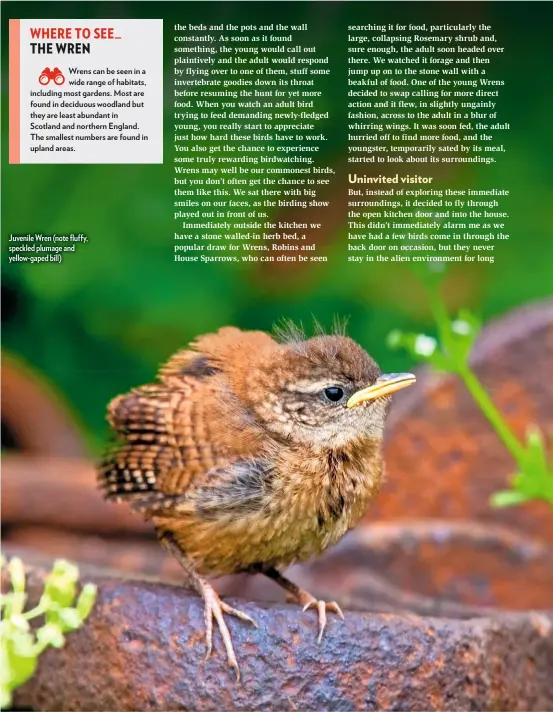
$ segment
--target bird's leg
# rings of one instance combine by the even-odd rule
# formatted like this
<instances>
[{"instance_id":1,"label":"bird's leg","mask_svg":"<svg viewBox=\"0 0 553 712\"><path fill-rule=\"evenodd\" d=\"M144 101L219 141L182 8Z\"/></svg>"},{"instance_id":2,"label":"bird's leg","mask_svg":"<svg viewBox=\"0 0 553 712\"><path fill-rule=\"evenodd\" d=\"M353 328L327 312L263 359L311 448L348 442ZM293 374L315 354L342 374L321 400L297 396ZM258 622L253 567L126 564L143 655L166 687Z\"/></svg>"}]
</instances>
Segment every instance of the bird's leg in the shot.
<instances>
[{"instance_id":1,"label":"bird's leg","mask_svg":"<svg viewBox=\"0 0 553 712\"><path fill-rule=\"evenodd\" d=\"M316 642L320 643L326 626L326 613L327 611L336 613L343 621L344 617L342 610L335 601L327 602L317 599L308 592L302 589L281 574L274 567L263 571L264 574L276 582L289 593L291 597L299 602L303 607L303 611L313 608L318 609L319 625L319 634Z\"/></svg>"},{"instance_id":2,"label":"bird's leg","mask_svg":"<svg viewBox=\"0 0 553 712\"><path fill-rule=\"evenodd\" d=\"M244 613L230 606L219 598L219 596L210 583L196 572L192 563L171 533L166 532L160 535L160 542L178 561L186 572L194 589L201 595L204 601L204 615L206 630L206 644L207 648L206 659L211 655L213 636L213 618L215 618L224 642L229 665L234 668L238 679L240 679L240 672L237 660L235 655L229 630L224 619L223 613L233 615L258 627L256 622Z\"/></svg>"}]
</instances>

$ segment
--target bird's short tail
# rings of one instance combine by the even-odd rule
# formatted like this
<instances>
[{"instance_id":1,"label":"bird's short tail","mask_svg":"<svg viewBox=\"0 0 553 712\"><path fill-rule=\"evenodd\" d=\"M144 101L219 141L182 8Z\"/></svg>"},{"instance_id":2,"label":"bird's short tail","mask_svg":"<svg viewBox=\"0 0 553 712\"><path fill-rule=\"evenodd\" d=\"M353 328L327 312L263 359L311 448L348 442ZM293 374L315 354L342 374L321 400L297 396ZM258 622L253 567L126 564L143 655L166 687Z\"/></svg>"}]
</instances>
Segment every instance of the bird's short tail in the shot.
<instances>
[{"instance_id":1,"label":"bird's short tail","mask_svg":"<svg viewBox=\"0 0 553 712\"><path fill-rule=\"evenodd\" d=\"M157 490L158 478L173 469L182 467L178 447L172 432L172 414L176 395L156 386L143 386L113 400L108 407L108 420L115 432L115 440L106 452L98 468L98 484L107 499L130 501L135 509L148 509L147 505L166 498L166 494Z\"/></svg>"}]
</instances>

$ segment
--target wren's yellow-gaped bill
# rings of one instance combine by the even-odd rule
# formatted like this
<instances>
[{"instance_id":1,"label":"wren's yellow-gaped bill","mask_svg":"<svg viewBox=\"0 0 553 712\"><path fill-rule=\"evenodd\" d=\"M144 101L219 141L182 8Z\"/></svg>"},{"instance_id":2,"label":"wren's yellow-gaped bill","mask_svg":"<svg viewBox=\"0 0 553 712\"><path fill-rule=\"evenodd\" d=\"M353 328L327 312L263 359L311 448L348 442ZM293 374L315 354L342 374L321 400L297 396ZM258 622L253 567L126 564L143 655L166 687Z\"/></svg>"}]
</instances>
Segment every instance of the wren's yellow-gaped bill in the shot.
<instances>
[{"instance_id":1,"label":"wren's yellow-gaped bill","mask_svg":"<svg viewBox=\"0 0 553 712\"><path fill-rule=\"evenodd\" d=\"M178 352L160 370L157 383L142 386L114 399L108 407L108 420L118 437L99 468L99 483L107 499L125 501L152 520L162 545L178 559L204 601L208 657L211 651L214 617L224 641L229 664L240 674L224 612L255 624L251 618L222 601L204 576L244 572L264 574L275 581L304 607L318 609L320 642L325 627L327 610L344 617L337 603L320 601L285 578L279 570L323 552L356 524L379 489L383 473L382 438L391 394L416 382L412 373L382 374L376 363L357 343L342 334L320 335L307 339L299 329L288 327L274 338L266 333L227 327L198 338L188 349Z\"/></svg>"}]
</instances>

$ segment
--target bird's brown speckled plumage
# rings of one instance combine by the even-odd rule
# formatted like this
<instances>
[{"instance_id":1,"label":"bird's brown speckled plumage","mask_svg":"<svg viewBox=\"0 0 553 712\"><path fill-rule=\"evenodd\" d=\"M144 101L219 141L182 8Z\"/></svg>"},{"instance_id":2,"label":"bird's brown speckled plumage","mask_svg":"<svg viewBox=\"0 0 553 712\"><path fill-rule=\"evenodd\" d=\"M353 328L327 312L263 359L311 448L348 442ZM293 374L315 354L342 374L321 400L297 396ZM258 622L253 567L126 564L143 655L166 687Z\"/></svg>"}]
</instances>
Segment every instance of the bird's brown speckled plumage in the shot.
<instances>
[{"instance_id":1,"label":"bird's brown speckled plumage","mask_svg":"<svg viewBox=\"0 0 553 712\"><path fill-rule=\"evenodd\" d=\"M245 332L231 327L198 338L189 349L179 352L160 370L157 384L143 386L111 401L107 417L118 439L100 467L99 482L108 499L125 500L152 519L163 543L176 554L205 600L209 644L212 613L226 637L217 612L239 613L219 600L202 576L248 571L266 573L294 594L302 603L318 605L320 617L325 615L319 603L278 574L276 570L318 554L336 542L356 523L379 488L383 470L380 448L388 397L377 398L352 409L347 407L348 397L374 383L381 374L375 362L353 341L342 335L320 336L307 340L295 331L279 342L263 332ZM325 395L327 387L340 387L344 396L339 403L330 402ZM229 637L225 642L230 663L237 667Z\"/></svg>"}]
</instances>

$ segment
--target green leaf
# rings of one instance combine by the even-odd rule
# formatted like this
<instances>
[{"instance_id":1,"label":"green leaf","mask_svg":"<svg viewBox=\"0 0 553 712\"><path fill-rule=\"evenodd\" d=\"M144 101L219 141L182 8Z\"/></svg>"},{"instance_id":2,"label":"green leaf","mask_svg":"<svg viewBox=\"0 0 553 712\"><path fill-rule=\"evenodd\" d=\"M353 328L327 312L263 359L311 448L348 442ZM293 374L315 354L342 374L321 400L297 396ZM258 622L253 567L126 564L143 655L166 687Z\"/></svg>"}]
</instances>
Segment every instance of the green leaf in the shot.
<instances>
[{"instance_id":1,"label":"green leaf","mask_svg":"<svg viewBox=\"0 0 553 712\"><path fill-rule=\"evenodd\" d=\"M523 503L529 501L529 497L523 493L516 490L505 490L494 493L491 497L490 500L491 505L496 508L499 508L511 506Z\"/></svg>"},{"instance_id":2,"label":"green leaf","mask_svg":"<svg viewBox=\"0 0 553 712\"><path fill-rule=\"evenodd\" d=\"M44 647L48 645L58 648L63 646L64 642L64 637L60 626L52 623L47 623L36 632L38 642Z\"/></svg>"},{"instance_id":3,"label":"green leaf","mask_svg":"<svg viewBox=\"0 0 553 712\"><path fill-rule=\"evenodd\" d=\"M44 591L44 595L51 601L58 604L61 607L67 607L71 605L75 599L76 585L78 578L78 568L72 564L64 560L57 560L54 564L53 569L46 581Z\"/></svg>"},{"instance_id":4,"label":"green leaf","mask_svg":"<svg viewBox=\"0 0 553 712\"><path fill-rule=\"evenodd\" d=\"M0 608L2 611L2 617L10 617L11 613L13 598L13 593L8 593L6 594L0 594Z\"/></svg>"},{"instance_id":5,"label":"green leaf","mask_svg":"<svg viewBox=\"0 0 553 712\"><path fill-rule=\"evenodd\" d=\"M5 622L8 624L10 629L14 628L13 629L19 632L23 632L24 633L28 631L30 627L28 621L23 615L19 614L12 614L9 619L10 620Z\"/></svg>"},{"instance_id":6,"label":"green leaf","mask_svg":"<svg viewBox=\"0 0 553 712\"><path fill-rule=\"evenodd\" d=\"M32 676L36 667L37 657L31 633L22 631L10 626L9 628L2 628L2 659L3 657L2 687L6 687L10 691L21 685Z\"/></svg>"},{"instance_id":7,"label":"green leaf","mask_svg":"<svg viewBox=\"0 0 553 712\"><path fill-rule=\"evenodd\" d=\"M544 439L540 430L534 426L529 426L527 433L527 446L525 462L525 470L532 469L537 472L547 473L547 459Z\"/></svg>"},{"instance_id":8,"label":"green leaf","mask_svg":"<svg viewBox=\"0 0 553 712\"><path fill-rule=\"evenodd\" d=\"M12 587L14 593L23 593L25 590L25 572L23 564L20 558L14 557L8 562L8 570L10 575Z\"/></svg>"},{"instance_id":9,"label":"green leaf","mask_svg":"<svg viewBox=\"0 0 553 712\"><path fill-rule=\"evenodd\" d=\"M393 349L403 348L415 359L430 364L435 370L442 371L447 371L452 370L453 365L447 355L440 350L439 345L435 338L424 334L408 333L402 332L398 330L394 330L388 334L387 341L388 346Z\"/></svg>"},{"instance_id":10,"label":"green leaf","mask_svg":"<svg viewBox=\"0 0 553 712\"><path fill-rule=\"evenodd\" d=\"M25 573L23 564L20 558L14 557L8 563L8 573L9 571L12 587L12 592L6 603L9 607L9 614L18 615L23 611L27 597L25 591Z\"/></svg>"},{"instance_id":11,"label":"green leaf","mask_svg":"<svg viewBox=\"0 0 553 712\"><path fill-rule=\"evenodd\" d=\"M96 600L97 594L97 588L94 584L88 583L83 588L77 600L76 608L83 622L89 615Z\"/></svg>"},{"instance_id":12,"label":"green leaf","mask_svg":"<svg viewBox=\"0 0 553 712\"><path fill-rule=\"evenodd\" d=\"M82 623L82 619L77 609L75 608L66 608L60 610L58 614L61 627L62 631L65 632L78 629Z\"/></svg>"},{"instance_id":13,"label":"green leaf","mask_svg":"<svg viewBox=\"0 0 553 712\"><path fill-rule=\"evenodd\" d=\"M11 706L12 698L11 693L8 687L4 682L0 680L0 709L5 709Z\"/></svg>"},{"instance_id":14,"label":"green leaf","mask_svg":"<svg viewBox=\"0 0 553 712\"><path fill-rule=\"evenodd\" d=\"M457 317L451 321L444 306L440 301L438 296L434 294L433 309L437 322L439 338L439 349L445 359L445 365L447 370L452 372L461 373L467 365L469 356L481 328L481 321L468 310L460 310Z\"/></svg>"}]
</instances>

